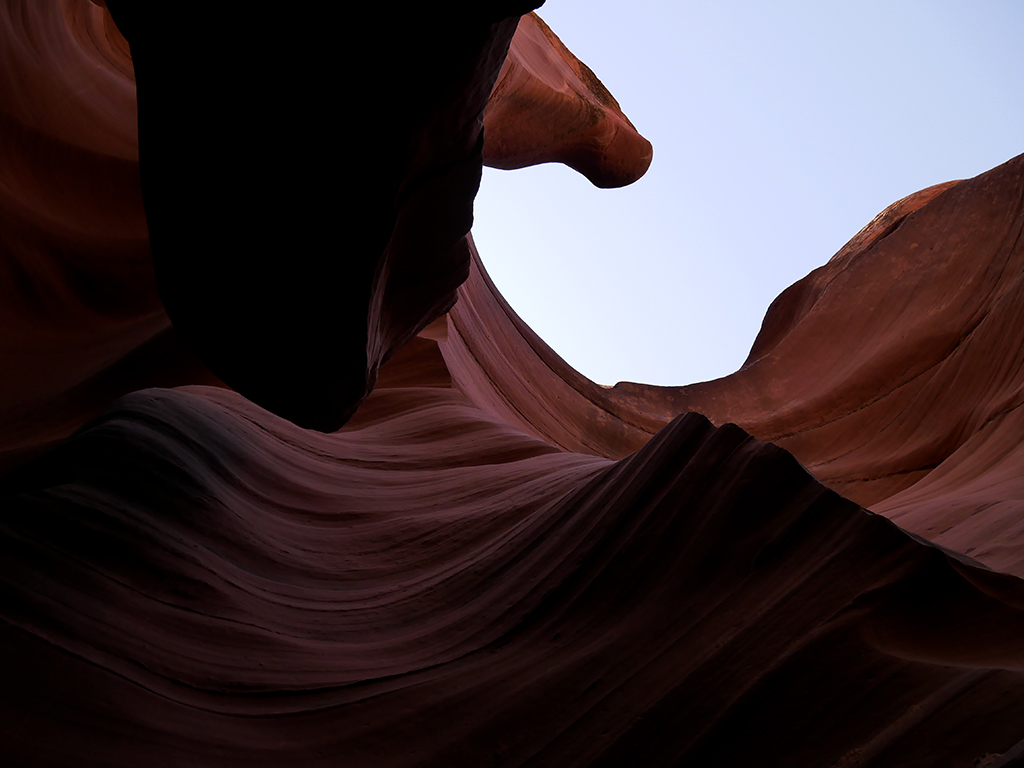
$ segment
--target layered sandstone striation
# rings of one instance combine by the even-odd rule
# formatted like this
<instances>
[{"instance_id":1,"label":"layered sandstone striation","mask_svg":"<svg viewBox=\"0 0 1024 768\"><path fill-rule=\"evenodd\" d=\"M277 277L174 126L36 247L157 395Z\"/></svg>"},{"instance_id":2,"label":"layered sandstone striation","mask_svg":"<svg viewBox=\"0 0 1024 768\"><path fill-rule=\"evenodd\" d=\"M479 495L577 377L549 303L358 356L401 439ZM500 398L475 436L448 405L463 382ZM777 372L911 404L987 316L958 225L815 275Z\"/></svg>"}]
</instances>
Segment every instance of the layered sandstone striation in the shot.
<instances>
[{"instance_id":1,"label":"layered sandstone striation","mask_svg":"<svg viewBox=\"0 0 1024 768\"><path fill-rule=\"evenodd\" d=\"M435 12L353 11L346 29L380 45L372 67L355 50L334 60L336 28L299 13L243 16L225 3L156 16L124 1L13 0L0 10L0 261L2 265L0 417L0 631L4 756L7 765L320 765L385 766L643 765L957 766L1010 763L1024 739L1024 447L1023 157L974 178L918 192L883 212L826 264L783 293L770 308L747 363L732 376L686 387L598 386L573 370L516 316L487 276L468 231L481 166L563 161L601 186L629 183L645 172L652 152L596 78L523 3L453 4ZM340 70L351 124L322 123Z\"/></svg>"},{"instance_id":2,"label":"layered sandstone striation","mask_svg":"<svg viewBox=\"0 0 1024 768\"><path fill-rule=\"evenodd\" d=\"M682 411L699 411L717 424L736 423L754 435L790 450L821 482L928 539L969 554L998 569L1024 576L1024 489L1019 421L1024 413L1024 295L1024 155L973 179L932 187L893 204L823 266L786 290L770 307L748 360L739 371L721 379L679 388L620 383L610 389L596 385L570 368L525 326L495 290L478 261L451 316L453 357L464 361L462 386L480 405L567 449L618 458L636 449Z\"/></svg>"}]
</instances>

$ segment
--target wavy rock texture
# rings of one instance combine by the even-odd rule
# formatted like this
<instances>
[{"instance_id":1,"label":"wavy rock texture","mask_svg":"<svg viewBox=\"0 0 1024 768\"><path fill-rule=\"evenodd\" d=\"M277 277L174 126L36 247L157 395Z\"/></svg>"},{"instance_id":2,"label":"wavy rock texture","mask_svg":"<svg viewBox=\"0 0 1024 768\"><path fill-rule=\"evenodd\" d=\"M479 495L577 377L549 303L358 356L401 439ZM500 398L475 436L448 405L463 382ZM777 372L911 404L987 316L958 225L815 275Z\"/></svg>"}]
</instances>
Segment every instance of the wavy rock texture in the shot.
<instances>
[{"instance_id":1,"label":"wavy rock texture","mask_svg":"<svg viewBox=\"0 0 1024 768\"><path fill-rule=\"evenodd\" d=\"M389 766L637 765L924 766L1011 765L1024 741L1024 586L1020 553L1021 157L975 179L922 191L885 211L837 255L774 302L748 361L734 376L689 387L597 386L571 369L521 322L490 282L461 224L476 183L434 184L491 160L513 166L557 158L601 183L640 176L651 156L614 103L538 19L526 17L503 62L516 4L388 19L389 57L355 87L352 104L378 104L396 122L376 137L381 177L347 215L343 258L319 267L301 249L327 233L298 232L259 290L283 297L268 318L302 306L288 291L306 278L353 275L336 293L360 304L333 315L315 302L268 342L256 296L226 293L239 322L197 343L197 333L234 315L209 305L245 253L277 253L310 191L263 186L266 202L228 196L214 241L199 240L202 207L236 188L222 168L205 177L202 164L233 150L216 133L253 107L259 84L240 82L234 107L212 104L196 78L243 54L260 63L254 40L275 40L279 58L313 47L323 29L290 44L285 20L272 37L220 40L228 15L169 19L171 33L200 41L194 60L147 44L146 18L111 2L132 51L100 2L9 2L0 11L0 125L5 135L0 180L3 388L0 634L4 757L7 765L304 765ZM414 69L397 107L391 77L434 44L456 41L432 68ZM292 417L334 420L362 400L344 427L330 435L307 430L256 405L248 393ZM362 383L342 395L326 386L294 405L319 365ZM210 180L187 212L174 208L175 173ZM288 339L319 356L299 369L267 366ZM578 145L543 151L545 118L563 120ZM162 133L156 119L168 100L213 108L180 112ZM134 72L142 103L142 193L134 127ZM422 197L450 210L457 225L434 227ZM458 269L468 275L449 314L439 316ZM560 102L545 88L561 77L576 94ZM504 142L478 149L479 124ZM238 389L225 389L186 344ZM263 242L253 229L280 206ZM168 93L175 61L183 68L179 92ZM593 131L577 118L590 110L602 128ZM223 344L226 332L246 337L237 350ZM353 172L370 174L374 163L357 157Z\"/></svg>"},{"instance_id":2,"label":"wavy rock texture","mask_svg":"<svg viewBox=\"0 0 1024 768\"><path fill-rule=\"evenodd\" d=\"M67 435L121 394L148 385L215 381L177 341L156 292L139 183L135 82L127 45L108 16L90 3L8 2L0 6L0 272L0 353L4 362L0 384L0 471L21 463Z\"/></svg>"},{"instance_id":3,"label":"wavy rock texture","mask_svg":"<svg viewBox=\"0 0 1024 768\"><path fill-rule=\"evenodd\" d=\"M564 448L618 458L636 449L681 411L696 410L718 424L732 422L791 451L819 480L848 497L892 517L909 530L982 560L990 566L1024 577L1024 455L1020 454L1024 391L1024 155L973 179L929 188L889 207L826 264L786 290L770 307L750 357L739 371L725 378L686 387L657 387L623 382L610 389L593 384L567 366L517 318L477 266L452 314L454 356L469 353L462 386L481 406Z\"/></svg>"}]
</instances>

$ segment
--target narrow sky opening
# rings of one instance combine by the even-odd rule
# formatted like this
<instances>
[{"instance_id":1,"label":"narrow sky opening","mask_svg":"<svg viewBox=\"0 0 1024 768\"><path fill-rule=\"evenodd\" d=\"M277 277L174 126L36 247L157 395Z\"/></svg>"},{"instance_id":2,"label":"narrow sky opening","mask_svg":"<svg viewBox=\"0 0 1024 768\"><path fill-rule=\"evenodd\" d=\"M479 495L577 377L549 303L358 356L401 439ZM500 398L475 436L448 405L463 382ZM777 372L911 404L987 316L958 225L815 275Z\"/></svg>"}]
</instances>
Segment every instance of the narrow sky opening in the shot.
<instances>
[{"instance_id":1,"label":"narrow sky opening","mask_svg":"<svg viewBox=\"0 0 1024 768\"><path fill-rule=\"evenodd\" d=\"M1024 5L1010 0L962 4L938 0L844 4L804 2L644 2L630 5L602 0L551 0L538 11L572 52L595 71L642 134L654 144L654 162L645 178L621 190L599 190L566 166L548 165L508 172L486 169L476 204L474 235L486 268L511 305L567 362L600 384L625 380L679 386L730 374L743 363L770 302L788 286L822 264L878 212L897 199L935 183L977 175L1022 152L1024 47L1019 44Z\"/></svg>"}]
</instances>

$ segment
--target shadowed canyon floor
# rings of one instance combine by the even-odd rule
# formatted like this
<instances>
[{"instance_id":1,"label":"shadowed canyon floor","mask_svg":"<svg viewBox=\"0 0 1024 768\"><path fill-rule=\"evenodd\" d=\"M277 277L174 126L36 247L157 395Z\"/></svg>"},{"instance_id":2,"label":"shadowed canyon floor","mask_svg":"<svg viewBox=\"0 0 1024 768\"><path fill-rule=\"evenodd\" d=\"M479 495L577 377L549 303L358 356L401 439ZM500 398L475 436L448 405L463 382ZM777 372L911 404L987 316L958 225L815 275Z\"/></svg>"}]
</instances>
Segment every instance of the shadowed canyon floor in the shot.
<instances>
[{"instance_id":1,"label":"shadowed canyon floor","mask_svg":"<svg viewBox=\"0 0 1024 768\"><path fill-rule=\"evenodd\" d=\"M235 13L224 4L168 23L123 1L13 0L0 6L0 360L0 619L3 756L8 765L683 766L964 766L1017 764L1024 723L1024 155L977 177L920 191L885 210L836 255L773 302L746 364L730 377L685 387L598 386L569 367L513 313L488 278L468 230L481 162L508 168L558 160L601 186L626 185L646 172L653 152L593 73L522 3L456 4L442 12L353 16L354 28L391 30L377 72L361 67L350 114L380 114L381 131L342 125L341 145L362 148L354 159L314 154L327 136L308 136L301 162L283 156L303 128L283 109L213 172L230 133L311 66L302 96L316 96L328 30L294 39L275 17L247 20L245 41L220 43ZM231 104L215 104L217 73L237 56L260 62ZM325 168L365 186L354 204L321 195ZM190 62L155 41L159 30L196 45ZM249 170L252 147L264 142L267 163ZM394 99L395 76L410 72L402 99ZM275 59L253 42L274 39Z\"/></svg>"}]
</instances>

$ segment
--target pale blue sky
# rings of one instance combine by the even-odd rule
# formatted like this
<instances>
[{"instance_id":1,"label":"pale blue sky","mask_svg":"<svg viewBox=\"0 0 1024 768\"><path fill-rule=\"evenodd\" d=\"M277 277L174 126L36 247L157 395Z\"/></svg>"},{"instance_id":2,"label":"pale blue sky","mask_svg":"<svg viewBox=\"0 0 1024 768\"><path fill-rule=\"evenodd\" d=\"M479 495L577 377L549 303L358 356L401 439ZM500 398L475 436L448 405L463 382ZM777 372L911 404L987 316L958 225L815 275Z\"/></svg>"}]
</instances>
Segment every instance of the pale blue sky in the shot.
<instances>
[{"instance_id":1,"label":"pale blue sky","mask_svg":"<svg viewBox=\"0 0 1024 768\"><path fill-rule=\"evenodd\" d=\"M596 72L643 135L654 144L654 161L646 177L622 190L598 190L566 166L546 165L509 172L486 169L476 208L474 234L485 265L513 308L570 364L602 385L627 380L659 384L686 384L727 375L743 363L770 302L786 287L826 261L882 208L907 194L945 180L974 176L1024 151L1024 3L1017 0L958 2L643 2L550 0L538 11L569 48Z\"/></svg>"}]
</instances>

